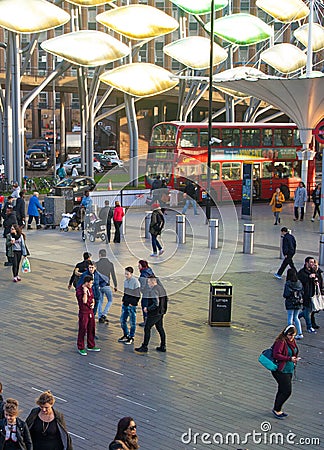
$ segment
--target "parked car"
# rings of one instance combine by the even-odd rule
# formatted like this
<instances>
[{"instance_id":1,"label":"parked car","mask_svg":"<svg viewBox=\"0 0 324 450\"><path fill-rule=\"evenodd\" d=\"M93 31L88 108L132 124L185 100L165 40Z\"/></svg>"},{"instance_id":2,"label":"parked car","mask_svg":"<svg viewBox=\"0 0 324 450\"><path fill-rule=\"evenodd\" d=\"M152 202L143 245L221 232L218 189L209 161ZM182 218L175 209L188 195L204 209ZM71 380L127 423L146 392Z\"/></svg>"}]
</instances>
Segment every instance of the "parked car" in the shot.
<instances>
[{"instance_id":1,"label":"parked car","mask_svg":"<svg viewBox=\"0 0 324 450\"><path fill-rule=\"evenodd\" d=\"M75 165L80 175L81 171L81 156L75 156L77 157L70 158L63 164L66 171L68 175L72 173L72 167ZM94 172L97 173L103 172L102 171L101 163L95 158L94 157L93 164ZM57 164L56 167L56 172L59 167L61 165Z\"/></svg>"},{"instance_id":2,"label":"parked car","mask_svg":"<svg viewBox=\"0 0 324 450\"><path fill-rule=\"evenodd\" d=\"M114 168L116 166L123 167L124 165L124 164L122 160L119 157L116 150L109 149L101 151L103 154L108 156L110 159Z\"/></svg>"},{"instance_id":3,"label":"parked car","mask_svg":"<svg viewBox=\"0 0 324 450\"><path fill-rule=\"evenodd\" d=\"M49 143L43 142L44 143L39 142L35 144L29 149L39 149L47 154L47 156L49 156L51 152L51 148Z\"/></svg>"},{"instance_id":4,"label":"parked car","mask_svg":"<svg viewBox=\"0 0 324 450\"><path fill-rule=\"evenodd\" d=\"M76 177L68 177L62 180L55 185L51 190L49 195L64 196L68 200L72 201L75 205L80 203L84 195L84 192L87 190L91 191L95 189L96 185L94 178L83 176L78 176Z\"/></svg>"},{"instance_id":5,"label":"parked car","mask_svg":"<svg viewBox=\"0 0 324 450\"><path fill-rule=\"evenodd\" d=\"M40 151L40 152L36 151L31 153L30 154L28 159L26 159L26 167L31 170L39 169L42 170L47 170L48 168L48 158L45 152Z\"/></svg>"},{"instance_id":6,"label":"parked car","mask_svg":"<svg viewBox=\"0 0 324 450\"><path fill-rule=\"evenodd\" d=\"M93 157L99 161L101 165L103 170L105 171L109 170L113 168L113 165L110 159L107 155L105 155L102 153L95 152Z\"/></svg>"},{"instance_id":7,"label":"parked car","mask_svg":"<svg viewBox=\"0 0 324 450\"><path fill-rule=\"evenodd\" d=\"M43 146L45 145L47 149L47 153L50 153L51 151L51 145L48 141L44 140L40 140L36 142L33 146L35 145L36 146L40 145Z\"/></svg>"},{"instance_id":8,"label":"parked car","mask_svg":"<svg viewBox=\"0 0 324 450\"><path fill-rule=\"evenodd\" d=\"M44 135L44 139L50 143L54 143L54 132L52 131L46 131Z\"/></svg>"},{"instance_id":9,"label":"parked car","mask_svg":"<svg viewBox=\"0 0 324 450\"><path fill-rule=\"evenodd\" d=\"M25 160L27 163L27 160L31 157L29 156L33 153L39 152L43 152L43 150L39 148L34 149L30 148L31 149L28 149L25 155Z\"/></svg>"}]
</instances>

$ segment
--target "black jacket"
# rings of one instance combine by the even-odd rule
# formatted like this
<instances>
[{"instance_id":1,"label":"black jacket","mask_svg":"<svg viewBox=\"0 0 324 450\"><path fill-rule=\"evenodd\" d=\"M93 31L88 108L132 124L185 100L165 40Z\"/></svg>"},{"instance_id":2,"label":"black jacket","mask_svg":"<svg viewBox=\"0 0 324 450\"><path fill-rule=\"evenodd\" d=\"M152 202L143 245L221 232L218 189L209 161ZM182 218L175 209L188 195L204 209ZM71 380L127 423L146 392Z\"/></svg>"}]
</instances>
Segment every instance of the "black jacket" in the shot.
<instances>
[{"instance_id":1,"label":"black jacket","mask_svg":"<svg viewBox=\"0 0 324 450\"><path fill-rule=\"evenodd\" d=\"M24 198L20 197L19 197L16 202L15 208L17 219L20 220L26 217L25 208L25 202Z\"/></svg>"},{"instance_id":2,"label":"black jacket","mask_svg":"<svg viewBox=\"0 0 324 450\"><path fill-rule=\"evenodd\" d=\"M12 213L6 215L3 223L4 231L4 235L7 235L10 231L12 225L18 223L17 220L16 212L14 211L10 212Z\"/></svg>"},{"instance_id":3,"label":"black jacket","mask_svg":"<svg viewBox=\"0 0 324 450\"><path fill-rule=\"evenodd\" d=\"M63 414L57 411L56 409L52 408L54 413L55 418L61 438L63 445L64 450L73 450L72 441L70 436L67 430L66 425ZM30 431L33 426L36 419L40 411L40 407L35 407L37 408L32 409L29 415L26 420L26 423Z\"/></svg>"},{"instance_id":4,"label":"black jacket","mask_svg":"<svg viewBox=\"0 0 324 450\"><path fill-rule=\"evenodd\" d=\"M33 448L32 442L29 430L27 424L18 417L16 420L16 433L18 445L21 450L32 450ZM2 419L0 422L0 450L4 449L6 433L5 428L7 423L7 419Z\"/></svg>"},{"instance_id":5,"label":"black jacket","mask_svg":"<svg viewBox=\"0 0 324 450\"><path fill-rule=\"evenodd\" d=\"M293 257L296 251L296 241L294 237L294 236L289 233L286 233L283 238L282 247L283 252L284 256L286 256Z\"/></svg>"},{"instance_id":6,"label":"black jacket","mask_svg":"<svg viewBox=\"0 0 324 450\"><path fill-rule=\"evenodd\" d=\"M312 272L311 272L304 266L298 273L298 278L301 282L302 283L304 292L303 297L303 304L304 306L309 308L311 305L311 297L314 296L315 292L315 279L317 278L311 278L310 276Z\"/></svg>"},{"instance_id":7,"label":"black jacket","mask_svg":"<svg viewBox=\"0 0 324 450\"><path fill-rule=\"evenodd\" d=\"M109 206L105 206L100 210L99 214L99 218L104 221L105 224L111 224L111 221L113 217L113 208Z\"/></svg>"},{"instance_id":8,"label":"black jacket","mask_svg":"<svg viewBox=\"0 0 324 450\"><path fill-rule=\"evenodd\" d=\"M285 299L285 306L286 310L295 310L301 309L302 304L303 290L303 286L300 280L296 282L295 282L288 280L285 284L283 296Z\"/></svg>"},{"instance_id":9,"label":"black jacket","mask_svg":"<svg viewBox=\"0 0 324 450\"><path fill-rule=\"evenodd\" d=\"M185 187L184 192L185 193L192 198L195 199L197 198L197 191L196 187L192 182L188 182Z\"/></svg>"}]
</instances>

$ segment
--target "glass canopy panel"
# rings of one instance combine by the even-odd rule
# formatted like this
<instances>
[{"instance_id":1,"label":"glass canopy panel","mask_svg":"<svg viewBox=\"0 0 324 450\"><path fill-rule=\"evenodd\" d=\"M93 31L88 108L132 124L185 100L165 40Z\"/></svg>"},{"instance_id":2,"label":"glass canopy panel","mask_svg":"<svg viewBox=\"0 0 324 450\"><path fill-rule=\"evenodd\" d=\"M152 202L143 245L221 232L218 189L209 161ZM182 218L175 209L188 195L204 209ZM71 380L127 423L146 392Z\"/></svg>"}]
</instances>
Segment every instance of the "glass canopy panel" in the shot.
<instances>
[{"instance_id":1,"label":"glass canopy panel","mask_svg":"<svg viewBox=\"0 0 324 450\"><path fill-rule=\"evenodd\" d=\"M300 20L305 18L309 15L310 11L306 4L301 0L257 0L256 5L261 9L273 17L277 20L281 22L288 23Z\"/></svg>"},{"instance_id":2,"label":"glass canopy panel","mask_svg":"<svg viewBox=\"0 0 324 450\"><path fill-rule=\"evenodd\" d=\"M261 53L260 57L264 62L268 64L275 69L280 72L286 74L292 73L306 66L307 57L303 51L291 44L283 43L274 46L268 49Z\"/></svg>"},{"instance_id":3,"label":"glass canopy panel","mask_svg":"<svg viewBox=\"0 0 324 450\"><path fill-rule=\"evenodd\" d=\"M125 36L132 39L143 39L152 38L164 35L176 30L179 26L178 22L173 18L156 8L147 5L139 4L134 4L107 11L96 16L96 21Z\"/></svg>"},{"instance_id":4,"label":"glass canopy panel","mask_svg":"<svg viewBox=\"0 0 324 450\"><path fill-rule=\"evenodd\" d=\"M255 16L249 14L239 13L222 17L214 21L214 34L223 39L234 44L243 46L255 44L268 39L273 36L273 30L271 27ZM205 25L205 29L210 32L211 24L210 22Z\"/></svg>"},{"instance_id":5,"label":"glass canopy panel","mask_svg":"<svg viewBox=\"0 0 324 450\"><path fill-rule=\"evenodd\" d=\"M211 0L171 0L172 3L187 13L197 15L207 14L211 12ZM215 11L220 10L224 8L228 5L228 0L215 0L214 9Z\"/></svg>"},{"instance_id":6,"label":"glass canopy panel","mask_svg":"<svg viewBox=\"0 0 324 450\"><path fill-rule=\"evenodd\" d=\"M213 85L219 90L234 97L239 98L247 98L251 96L242 92L222 87L222 85L217 83L218 82L223 81L245 79L256 79L263 78L267 77L263 72L259 70L252 67L244 66L246 67L238 67L231 69L226 70L220 73L213 76Z\"/></svg>"},{"instance_id":7,"label":"glass canopy panel","mask_svg":"<svg viewBox=\"0 0 324 450\"><path fill-rule=\"evenodd\" d=\"M161 67L146 63L134 63L132 64L125 65L106 72L99 77L101 81L125 93L138 97L144 97L153 96L167 91L173 88L178 84L178 80L174 78L171 73Z\"/></svg>"},{"instance_id":8,"label":"glass canopy panel","mask_svg":"<svg viewBox=\"0 0 324 450\"><path fill-rule=\"evenodd\" d=\"M40 46L46 51L62 58L72 63L87 67L94 67L110 63L126 56L130 53L129 47L106 33L92 30L83 30L62 35L45 41Z\"/></svg>"},{"instance_id":9,"label":"glass canopy panel","mask_svg":"<svg viewBox=\"0 0 324 450\"><path fill-rule=\"evenodd\" d=\"M88 7L96 6L104 4L109 3L116 0L66 0L66 1L75 5L81 6Z\"/></svg>"},{"instance_id":10,"label":"glass canopy panel","mask_svg":"<svg viewBox=\"0 0 324 450\"><path fill-rule=\"evenodd\" d=\"M312 51L317 52L324 49L324 28L320 24L314 23L312 25ZM294 31L294 35L296 39L300 42L307 48L308 46L308 35L309 25L305 24Z\"/></svg>"},{"instance_id":11,"label":"glass canopy panel","mask_svg":"<svg viewBox=\"0 0 324 450\"><path fill-rule=\"evenodd\" d=\"M181 39L165 46L163 49L164 53L188 67L195 69L205 69L209 68L210 62L210 40L206 38L198 36L193 36L187 38ZM219 64L227 59L228 55L226 51L215 42L213 45L213 66Z\"/></svg>"},{"instance_id":12,"label":"glass canopy panel","mask_svg":"<svg viewBox=\"0 0 324 450\"><path fill-rule=\"evenodd\" d=\"M70 19L70 15L62 9L55 5L45 0L0 0L0 26L11 31L19 33L32 33L45 31L66 24Z\"/></svg>"}]
</instances>

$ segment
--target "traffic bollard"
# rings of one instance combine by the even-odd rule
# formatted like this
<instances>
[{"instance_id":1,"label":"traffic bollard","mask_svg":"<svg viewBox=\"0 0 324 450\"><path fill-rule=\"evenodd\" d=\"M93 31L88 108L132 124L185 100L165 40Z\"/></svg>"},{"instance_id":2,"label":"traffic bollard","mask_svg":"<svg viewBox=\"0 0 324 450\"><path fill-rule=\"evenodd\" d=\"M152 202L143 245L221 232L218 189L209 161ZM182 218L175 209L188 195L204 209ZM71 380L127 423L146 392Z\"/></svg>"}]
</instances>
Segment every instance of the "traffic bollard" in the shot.
<instances>
[{"instance_id":1,"label":"traffic bollard","mask_svg":"<svg viewBox=\"0 0 324 450\"><path fill-rule=\"evenodd\" d=\"M254 224L244 224L243 243L243 253L249 254L253 254L254 240Z\"/></svg>"},{"instance_id":2,"label":"traffic bollard","mask_svg":"<svg viewBox=\"0 0 324 450\"><path fill-rule=\"evenodd\" d=\"M176 229L177 243L182 244L184 244L186 241L186 220L185 215L179 214L177 215L176 216Z\"/></svg>"},{"instance_id":3,"label":"traffic bollard","mask_svg":"<svg viewBox=\"0 0 324 450\"><path fill-rule=\"evenodd\" d=\"M151 219L152 213L152 211L145 211L145 239L150 239L150 233L149 231Z\"/></svg>"},{"instance_id":4,"label":"traffic bollard","mask_svg":"<svg viewBox=\"0 0 324 450\"><path fill-rule=\"evenodd\" d=\"M218 248L218 244L219 226L219 220L217 219L210 219L209 221L208 234L208 246L210 249L214 249Z\"/></svg>"}]
</instances>

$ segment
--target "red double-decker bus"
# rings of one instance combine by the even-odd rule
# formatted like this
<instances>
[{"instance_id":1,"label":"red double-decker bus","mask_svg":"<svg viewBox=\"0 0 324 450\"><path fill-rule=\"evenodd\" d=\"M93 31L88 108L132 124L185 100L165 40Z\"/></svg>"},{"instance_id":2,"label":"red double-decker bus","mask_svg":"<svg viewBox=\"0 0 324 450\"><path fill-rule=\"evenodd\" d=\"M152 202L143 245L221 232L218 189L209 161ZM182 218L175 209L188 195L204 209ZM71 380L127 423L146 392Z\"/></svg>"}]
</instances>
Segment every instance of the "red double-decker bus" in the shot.
<instances>
[{"instance_id":1,"label":"red double-decker bus","mask_svg":"<svg viewBox=\"0 0 324 450\"><path fill-rule=\"evenodd\" d=\"M276 188L280 187L286 198L294 191L301 180L301 162L297 158L297 154L302 148L299 138L299 132L295 124L287 123L213 123L212 130L211 171L211 188L217 200L225 200L229 193L234 201L241 200L242 186L242 171L244 162L253 162L254 197L261 199L270 199ZM148 151L145 182L148 189L157 175L166 180L168 187L183 190L187 178L195 181L200 187L201 193L207 186L208 132L208 123L188 123L175 121L161 123L154 125ZM315 161L309 161L308 170L308 193L315 185Z\"/></svg>"}]
</instances>

